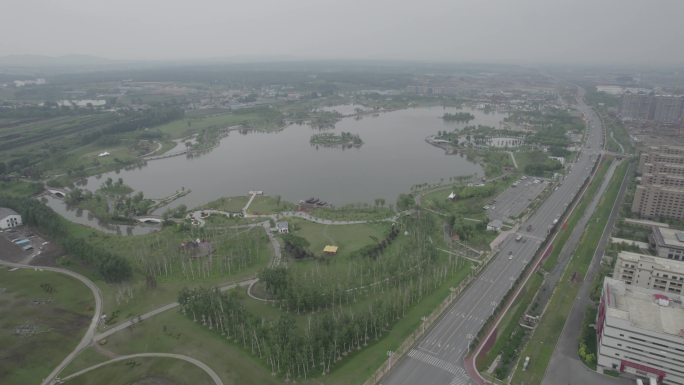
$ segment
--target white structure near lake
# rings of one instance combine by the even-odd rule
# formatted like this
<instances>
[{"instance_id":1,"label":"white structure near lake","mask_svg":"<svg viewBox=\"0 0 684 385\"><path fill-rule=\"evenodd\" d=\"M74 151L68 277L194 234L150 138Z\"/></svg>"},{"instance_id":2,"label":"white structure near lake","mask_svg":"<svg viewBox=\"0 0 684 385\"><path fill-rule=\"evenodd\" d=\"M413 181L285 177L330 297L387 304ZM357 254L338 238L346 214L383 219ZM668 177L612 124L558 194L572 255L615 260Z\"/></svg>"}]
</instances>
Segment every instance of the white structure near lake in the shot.
<instances>
[{"instance_id":1,"label":"white structure near lake","mask_svg":"<svg viewBox=\"0 0 684 385\"><path fill-rule=\"evenodd\" d=\"M16 227L22 225L22 217L18 213L13 210L8 208L4 208L0 207L0 229L7 229Z\"/></svg>"}]
</instances>

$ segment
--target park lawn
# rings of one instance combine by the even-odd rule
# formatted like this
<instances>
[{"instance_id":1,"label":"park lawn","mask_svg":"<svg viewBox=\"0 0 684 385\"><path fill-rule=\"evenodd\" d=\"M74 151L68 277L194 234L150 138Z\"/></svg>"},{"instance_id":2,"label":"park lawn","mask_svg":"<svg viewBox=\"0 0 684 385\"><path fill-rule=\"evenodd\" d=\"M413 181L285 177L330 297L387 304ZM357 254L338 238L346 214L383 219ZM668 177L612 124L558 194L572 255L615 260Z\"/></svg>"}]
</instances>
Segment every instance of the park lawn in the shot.
<instances>
[{"instance_id":1,"label":"park lawn","mask_svg":"<svg viewBox=\"0 0 684 385\"><path fill-rule=\"evenodd\" d=\"M386 219L392 217L396 213L389 208L376 206L361 207L357 207L349 205L339 208L316 208L311 211L311 215L319 218L342 221L380 220Z\"/></svg>"},{"instance_id":2,"label":"park lawn","mask_svg":"<svg viewBox=\"0 0 684 385\"><path fill-rule=\"evenodd\" d=\"M282 201L279 196L274 197L270 196L265 196L261 195L255 197L247 210L249 214L259 215L274 214L279 212L288 211L294 210L295 205L289 202Z\"/></svg>"},{"instance_id":3,"label":"park lawn","mask_svg":"<svg viewBox=\"0 0 684 385\"><path fill-rule=\"evenodd\" d=\"M253 108L240 110L233 112L202 116L191 116L161 125L154 128L174 138L184 138L196 132L207 129L217 129L240 125L255 129L267 130L278 129L281 125L281 114L276 110L268 108Z\"/></svg>"},{"instance_id":4,"label":"park lawn","mask_svg":"<svg viewBox=\"0 0 684 385\"><path fill-rule=\"evenodd\" d=\"M145 357L126 360L109 364L69 380L65 383L71 385L101 385L106 378L106 385L125 385L134 384L147 379L163 384L184 385L213 385L214 383L208 374L201 369L190 363L178 359L154 357Z\"/></svg>"},{"instance_id":5,"label":"park lawn","mask_svg":"<svg viewBox=\"0 0 684 385\"><path fill-rule=\"evenodd\" d=\"M233 197L223 197L208 203L201 208L211 209L229 212L240 212L248 202L249 198L248 196L237 196Z\"/></svg>"},{"instance_id":6,"label":"park lawn","mask_svg":"<svg viewBox=\"0 0 684 385\"><path fill-rule=\"evenodd\" d=\"M200 235L197 229L180 231L172 226L163 228L161 231L145 235L123 236L102 233L86 227L69 223L72 233L95 245L111 250L131 261L134 273L130 281L119 283L106 283L91 267L85 266L68 256L61 259L59 264L89 277L101 288L103 297L103 312L110 316L118 310L118 319L116 323L175 301L180 290L185 287L211 286L240 281L254 276L267 265L273 254L272 248L263 228L239 229L224 227L214 230L208 230ZM187 267L189 262L186 257L178 255L178 246L181 241L186 241L198 237L214 239L215 250L210 269L202 275L198 274L197 266L205 266L206 258L194 260L195 272L193 276L183 275L178 262L183 257ZM251 253L253 259L227 270L222 263L227 257L236 258L243 256L247 252ZM146 268L157 269L156 287L152 288L148 287L144 272ZM171 272L164 275L163 261L167 261ZM245 242L250 245L243 248Z\"/></svg>"},{"instance_id":7,"label":"park lawn","mask_svg":"<svg viewBox=\"0 0 684 385\"><path fill-rule=\"evenodd\" d=\"M626 171L627 163L622 163L617 169L609 185L589 223L572 258L552 296L545 312L521 354L522 357L530 356L530 364L527 370L523 372L519 366L514 374L512 383L540 384L543 379L547 367L565 323L567 315L570 311L594 255L596 246L603 232ZM576 283L572 279L573 275L579 277Z\"/></svg>"},{"instance_id":8,"label":"park lawn","mask_svg":"<svg viewBox=\"0 0 684 385\"><path fill-rule=\"evenodd\" d=\"M311 222L297 218L286 218L290 225L290 229L291 233L306 239L310 243L309 250L316 255L322 255L323 248L327 245L339 246L338 254L334 258L339 259L350 255L365 246L377 243L386 237L391 226L389 223L374 223L343 225L325 225Z\"/></svg>"},{"instance_id":9,"label":"park lawn","mask_svg":"<svg viewBox=\"0 0 684 385\"><path fill-rule=\"evenodd\" d=\"M207 222L204 227L208 230L223 229L238 226L253 224L257 223L264 222L264 218L258 217L247 218L235 216L236 217L229 217L224 215L218 214L213 214L203 219Z\"/></svg>"},{"instance_id":10,"label":"park lawn","mask_svg":"<svg viewBox=\"0 0 684 385\"><path fill-rule=\"evenodd\" d=\"M271 376L270 369L256 357L227 342L212 331L194 322L174 309L146 320L132 327L110 336L104 348L117 354L128 354L150 352L159 352L183 354L198 359L212 368L222 379L225 385L266 385L283 383L277 378ZM91 360L85 357L85 353L66 370L71 373L93 364ZM104 356L100 361L105 361Z\"/></svg>"},{"instance_id":11,"label":"park lawn","mask_svg":"<svg viewBox=\"0 0 684 385\"><path fill-rule=\"evenodd\" d=\"M89 289L80 282L70 277L54 272L19 269L12 272L4 268L0 268L0 347L0 383L7 385L37 384L74 349L88 326L94 310L94 300ZM23 336L15 335L15 328L25 324L37 327L36 334ZM48 303L34 304L33 300L52 300Z\"/></svg>"},{"instance_id":12,"label":"park lawn","mask_svg":"<svg viewBox=\"0 0 684 385\"><path fill-rule=\"evenodd\" d=\"M0 181L0 191L5 195L18 196L22 197L31 196L39 193L43 191L43 187L41 183L35 182L29 182L18 180L12 181Z\"/></svg>"}]
</instances>

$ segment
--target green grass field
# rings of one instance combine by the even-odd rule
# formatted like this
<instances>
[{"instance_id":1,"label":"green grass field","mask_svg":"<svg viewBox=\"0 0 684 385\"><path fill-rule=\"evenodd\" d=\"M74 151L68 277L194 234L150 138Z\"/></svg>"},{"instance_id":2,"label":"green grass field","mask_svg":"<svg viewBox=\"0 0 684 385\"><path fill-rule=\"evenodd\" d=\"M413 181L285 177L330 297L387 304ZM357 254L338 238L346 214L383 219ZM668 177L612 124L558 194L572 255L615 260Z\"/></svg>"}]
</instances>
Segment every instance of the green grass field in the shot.
<instances>
[{"instance_id":1,"label":"green grass field","mask_svg":"<svg viewBox=\"0 0 684 385\"><path fill-rule=\"evenodd\" d=\"M247 196L238 196L234 197L223 197L211 202L207 203L203 208L213 209L218 210L229 212L240 212L247 203L250 197Z\"/></svg>"},{"instance_id":2,"label":"green grass field","mask_svg":"<svg viewBox=\"0 0 684 385\"><path fill-rule=\"evenodd\" d=\"M107 379L105 384L112 385L147 384L162 385L213 385L214 383L204 371L194 365L181 360L170 358L135 358L135 359L112 363L69 380L64 384L75 385L98 385L103 384L103 379ZM82 354L98 354L89 351Z\"/></svg>"},{"instance_id":3,"label":"green grass field","mask_svg":"<svg viewBox=\"0 0 684 385\"><path fill-rule=\"evenodd\" d=\"M226 128L232 126L240 125L256 129L266 130L279 128L281 124L281 115L277 110L266 108L259 108L257 109L248 109L232 112L201 116L191 116L168 123L154 128L174 138L183 138L197 132L207 129Z\"/></svg>"},{"instance_id":4,"label":"green grass field","mask_svg":"<svg viewBox=\"0 0 684 385\"><path fill-rule=\"evenodd\" d=\"M278 212L294 210L295 207L292 203L280 200L280 197L264 196L256 196L252 202L248 209L248 213L257 215L272 214L278 213Z\"/></svg>"},{"instance_id":5,"label":"green grass field","mask_svg":"<svg viewBox=\"0 0 684 385\"><path fill-rule=\"evenodd\" d=\"M127 354L149 352L162 352L182 354L198 359L211 367L224 380L224 385L273 384L278 384L282 383L279 379L272 377L269 370L256 358L221 339L214 333L174 310L171 310L111 336L104 348L117 354ZM65 370L65 374L74 372L91 365L96 361L100 362L108 359L92 349L85 352ZM170 369L175 364L171 363L166 369ZM120 368L126 372L128 368ZM92 359L99 356L99 359Z\"/></svg>"},{"instance_id":6,"label":"green grass field","mask_svg":"<svg viewBox=\"0 0 684 385\"><path fill-rule=\"evenodd\" d=\"M77 345L89 323L93 312L94 300L89 289L77 280L58 273L44 271L18 270L12 272L4 268L0 269L0 383L7 385L37 384ZM23 324L26 328L23 333L19 331Z\"/></svg>"},{"instance_id":7,"label":"green grass field","mask_svg":"<svg viewBox=\"0 0 684 385\"><path fill-rule=\"evenodd\" d=\"M596 246L603 232L628 165L624 163L617 168L608 188L602 198L584 233L580 242L553 295L543 316L520 356L529 356L531 363L526 371L522 371L520 367L515 372L512 383L540 384L542 380L548 364L569 313L582 283L582 278L574 282L571 278L575 274L579 277L584 277L592 260Z\"/></svg>"},{"instance_id":8,"label":"green grass field","mask_svg":"<svg viewBox=\"0 0 684 385\"><path fill-rule=\"evenodd\" d=\"M86 267L69 257L62 258L60 262L63 266L76 271L91 278L101 288L104 302L102 311L111 316L114 312L118 311L120 321L143 313L176 300L178 293L183 287L212 286L242 280L256 275L258 271L267 265L274 252L262 227L251 229L235 229L234 225L218 226L214 229L207 229L198 234L197 229L180 230L173 226L165 228L158 232L136 236L120 236L101 233L77 224L69 224L71 231L91 243L109 249L130 260L135 269L133 279L117 284L104 282L98 274L94 273L91 267ZM179 244L184 241L194 240L198 237L209 240L214 250L212 257L193 258L179 251ZM156 286L151 288L145 278L145 271L155 271Z\"/></svg>"},{"instance_id":9,"label":"green grass field","mask_svg":"<svg viewBox=\"0 0 684 385\"><path fill-rule=\"evenodd\" d=\"M372 220L380 220L392 217L395 213L387 207L375 207L377 206L361 207L346 206L339 208L317 208L312 210L311 213L315 217L334 220L349 221Z\"/></svg>"},{"instance_id":10,"label":"green grass field","mask_svg":"<svg viewBox=\"0 0 684 385\"><path fill-rule=\"evenodd\" d=\"M379 223L358 224L352 225L327 225L319 224L296 218L285 218L290 224L291 233L304 238L310 243L309 249L316 255L322 255L322 251L325 245L334 245L339 247L338 253L335 258L338 259L348 256L353 252L367 245L377 243L376 239L383 239L389 231L390 224L385 222Z\"/></svg>"}]
</instances>

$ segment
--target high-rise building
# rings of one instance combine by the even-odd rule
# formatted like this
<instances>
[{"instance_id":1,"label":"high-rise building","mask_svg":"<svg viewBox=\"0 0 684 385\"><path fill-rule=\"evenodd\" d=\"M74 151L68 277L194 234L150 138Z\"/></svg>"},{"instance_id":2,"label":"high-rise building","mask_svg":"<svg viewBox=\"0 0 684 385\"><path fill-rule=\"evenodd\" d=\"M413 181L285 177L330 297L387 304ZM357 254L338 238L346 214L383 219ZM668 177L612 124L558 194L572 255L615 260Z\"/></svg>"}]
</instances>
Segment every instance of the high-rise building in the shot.
<instances>
[{"instance_id":1,"label":"high-rise building","mask_svg":"<svg viewBox=\"0 0 684 385\"><path fill-rule=\"evenodd\" d=\"M622 95L622 103L620 111L620 115L625 119L636 120L648 120L652 119L653 113L653 98L651 94L643 93L633 93L629 91Z\"/></svg>"},{"instance_id":2,"label":"high-rise building","mask_svg":"<svg viewBox=\"0 0 684 385\"><path fill-rule=\"evenodd\" d=\"M684 189L677 187L670 187L659 185L639 185L636 189L632 206L632 212L639 214L641 217L653 219L663 218L684 219Z\"/></svg>"},{"instance_id":3,"label":"high-rise building","mask_svg":"<svg viewBox=\"0 0 684 385\"><path fill-rule=\"evenodd\" d=\"M665 218L684 219L684 147L676 146L654 146L646 149L640 156L638 170L642 175L640 184L636 189L631 211L645 218Z\"/></svg>"},{"instance_id":4,"label":"high-rise building","mask_svg":"<svg viewBox=\"0 0 684 385\"><path fill-rule=\"evenodd\" d=\"M654 99L654 108L653 106L654 113L653 117L656 122L667 124L673 124L678 123L681 117L683 104L683 100L681 96L667 95L657 95Z\"/></svg>"},{"instance_id":5,"label":"high-rise building","mask_svg":"<svg viewBox=\"0 0 684 385\"><path fill-rule=\"evenodd\" d=\"M684 385L684 309L681 295L632 286L620 281L605 277L596 323L597 341L597 367L598 371L613 370L647 380L652 378L659 383L669 385Z\"/></svg>"}]
</instances>

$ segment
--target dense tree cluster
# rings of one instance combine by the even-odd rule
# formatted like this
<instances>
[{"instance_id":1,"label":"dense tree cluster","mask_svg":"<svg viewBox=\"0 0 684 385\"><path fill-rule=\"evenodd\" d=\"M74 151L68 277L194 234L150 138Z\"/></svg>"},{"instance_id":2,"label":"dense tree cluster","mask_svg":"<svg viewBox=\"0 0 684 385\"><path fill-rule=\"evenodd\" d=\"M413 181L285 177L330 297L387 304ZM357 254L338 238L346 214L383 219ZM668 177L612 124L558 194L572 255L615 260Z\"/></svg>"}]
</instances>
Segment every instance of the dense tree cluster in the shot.
<instances>
[{"instance_id":1,"label":"dense tree cluster","mask_svg":"<svg viewBox=\"0 0 684 385\"><path fill-rule=\"evenodd\" d=\"M333 365L349 353L355 351L380 338L391 328L392 324L405 315L406 310L428 291L429 281L418 280L393 290L382 299L370 300L367 306L355 307L347 306L309 315L305 327L297 326L295 316L289 313L284 313L277 319L263 318L249 312L242 303L237 292L223 293L215 289L183 289L179 295L180 310L187 316L237 344L265 361L273 372L289 378L329 373Z\"/></svg>"},{"instance_id":2,"label":"dense tree cluster","mask_svg":"<svg viewBox=\"0 0 684 385\"><path fill-rule=\"evenodd\" d=\"M159 107L139 112L135 111L129 111L118 117L114 122L99 129L90 131L81 135L81 143L86 144L114 135L156 126L172 121L184 118L184 110L179 108L171 107Z\"/></svg>"},{"instance_id":3,"label":"dense tree cluster","mask_svg":"<svg viewBox=\"0 0 684 385\"><path fill-rule=\"evenodd\" d=\"M441 231L441 224L432 216L418 213L404 218L390 230L385 239L375 241L384 245L374 258L362 258L352 255L343 262L338 259L318 259L302 264L296 263L268 268L259 273L260 281L282 312L278 317L256 313L248 309L239 294L204 289L182 290L178 300L184 314L264 360L273 372L288 378L299 378L326 373L346 355L380 338L421 299L443 285L465 267L462 259L449 255L439 254L430 236ZM285 235L286 249L299 250L308 246L303 239Z\"/></svg>"}]
</instances>

